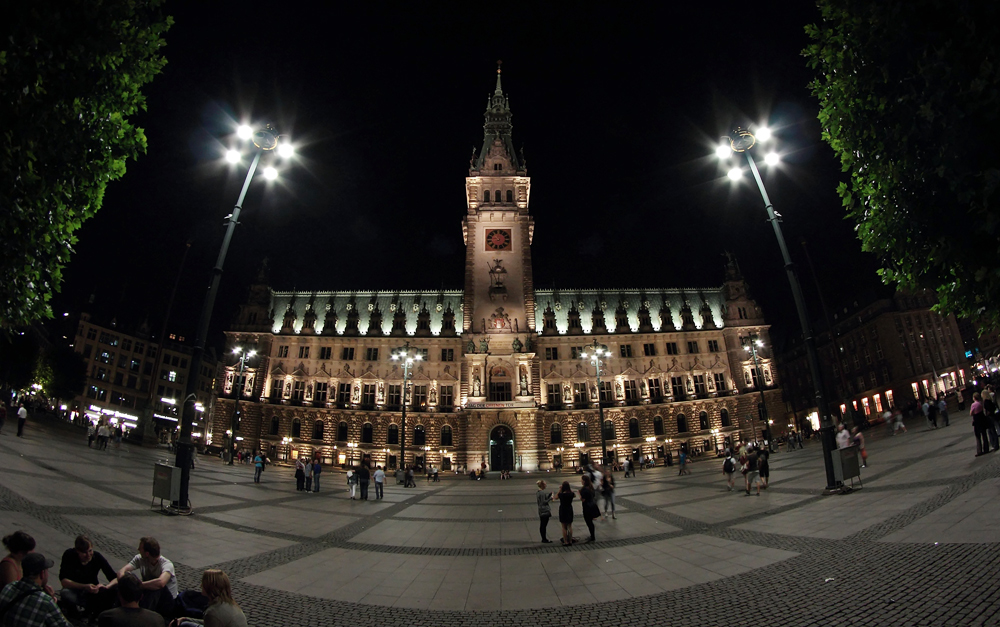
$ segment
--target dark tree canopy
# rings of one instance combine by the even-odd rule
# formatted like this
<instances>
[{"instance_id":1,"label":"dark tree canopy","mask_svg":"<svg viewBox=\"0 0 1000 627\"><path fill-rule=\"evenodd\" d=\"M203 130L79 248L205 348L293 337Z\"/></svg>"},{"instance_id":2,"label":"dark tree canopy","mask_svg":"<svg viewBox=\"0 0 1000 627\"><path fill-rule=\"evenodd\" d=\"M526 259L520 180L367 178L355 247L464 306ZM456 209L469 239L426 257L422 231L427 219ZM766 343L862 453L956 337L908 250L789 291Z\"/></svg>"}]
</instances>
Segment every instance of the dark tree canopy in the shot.
<instances>
[{"instance_id":1,"label":"dark tree canopy","mask_svg":"<svg viewBox=\"0 0 1000 627\"><path fill-rule=\"evenodd\" d=\"M810 86L821 105L819 116L825 140L833 147L850 179L838 189L864 249L878 255L883 280L910 289L930 289L937 294L939 310L978 320L985 326L996 327L1000 319L1000 254L998 190L1000 183L1000 153L995 142L1000 130L1000 4L975 0L817 0L823 21L806 29L813 43L803 52L817 76Z\"/></svg>"},{"instance_id":2,"label":"dark tree canopy","mask_svg":"<svg viewBox=\"0 0 1000 627\"><path fill-rule=\"evenodd\" d=\"M0 259L0 328L22 326L51 315L48 300L60 287L62 271L77 240L74 232L100 208L107 183L124 175L126 161L147 149L144 132L130 123L128 118L146 106L140 89L161 71L166 61L160 53L171 19L162 17L159 10L162 0L85 0L70 2L55 0L32 0L6 4L0 42L0 120L4 121L3 148L0 152L0 240L5 248Z\"/></svg>"}]
</instances>

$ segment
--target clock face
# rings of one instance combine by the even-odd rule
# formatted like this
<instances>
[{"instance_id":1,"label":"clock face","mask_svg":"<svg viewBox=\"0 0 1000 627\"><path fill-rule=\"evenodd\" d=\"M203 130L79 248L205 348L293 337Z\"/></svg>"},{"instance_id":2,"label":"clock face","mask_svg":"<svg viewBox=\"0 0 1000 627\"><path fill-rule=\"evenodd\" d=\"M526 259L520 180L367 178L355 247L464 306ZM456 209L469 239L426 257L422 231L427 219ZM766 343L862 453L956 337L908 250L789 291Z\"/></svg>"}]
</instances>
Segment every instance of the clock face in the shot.
<instances>
[{"instance_id":1,"label":"clock face","mask_svg":"<svg viewBox=\"0 0 1000 627\"><path fill-rule=\"evenodd\" d=\"M511 229L492 229L487 232L485 237L486 250L493 251L498 251L509 250L511 247Z\"/></svg>"}]
</instances>

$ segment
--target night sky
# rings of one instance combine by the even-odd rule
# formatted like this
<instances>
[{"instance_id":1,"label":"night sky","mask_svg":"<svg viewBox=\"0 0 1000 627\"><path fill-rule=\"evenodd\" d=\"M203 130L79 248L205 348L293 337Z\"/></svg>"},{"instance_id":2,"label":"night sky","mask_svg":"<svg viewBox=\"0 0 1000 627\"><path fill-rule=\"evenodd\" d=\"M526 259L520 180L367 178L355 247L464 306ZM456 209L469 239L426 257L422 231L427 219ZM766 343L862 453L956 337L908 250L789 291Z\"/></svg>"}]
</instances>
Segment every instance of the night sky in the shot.
<instances>
[{"instance_id":1,"label":"night sky","mask_svg":"<svg viewBox=\"0 0 1000 627\"><path fill-rule=\"evenodd\" d=\"M514 145L523 148L532 182L531 211L535 218L534 275L537 288L639 288L720 286L726 250L735 254L778 339L799 332L778 248L750 176L734 187L712 153L719 137L736 124L768 123L774 130L783 165L762 173L786 233L814 318L821 318L816 290L799 243L805 237L832 310L888 292L875 275L875 260L862 252L834 189L845 176L820 134L816 103L806 88L811 75L800 52L808 43L802 27L819 17L813 4L801 1L756 3L688 3L684 9L554 3L406 3L340 3L168 2L165 9L177 22L167 35L167 68L146 88L148 111L134 119L148 135L149 150L109 187L100 213L84 225L56 311L90 311L99 323L115 318L125 330L147 319L156 333L187 242L191 242L169 331L191 338L228 215L247 169L222 162L237 121L269 122L292 137L299 152L274 185L255 178L229 254L208 344L217 345L265 256L273 288L310 290L462 288L464 259L461 226L470 152L482 142L483 112L495 84L496 60L503 59L503 88L511 100Z\"/></svg>"}]
</instances>

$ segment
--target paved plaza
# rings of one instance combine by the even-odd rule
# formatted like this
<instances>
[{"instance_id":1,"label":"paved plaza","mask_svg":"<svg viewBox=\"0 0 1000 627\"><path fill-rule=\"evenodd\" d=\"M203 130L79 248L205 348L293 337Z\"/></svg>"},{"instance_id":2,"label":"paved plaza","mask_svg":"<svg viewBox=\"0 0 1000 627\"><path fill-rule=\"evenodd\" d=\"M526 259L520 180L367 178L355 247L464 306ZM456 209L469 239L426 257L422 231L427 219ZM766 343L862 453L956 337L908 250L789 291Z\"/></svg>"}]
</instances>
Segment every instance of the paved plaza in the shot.
<instances>
[{"instance_id":1,"label":"paved plaza","mask_svg":"<svg viewBox=\"0 0 1000 627\"><path fill-rule=\"evenodd\" d=\"M625 480L618 474L618 520L597 521L597 543L560 547L557 519L548 525L553 544L540 544L534 498L536 474L475 482L454 476L406 490L391 481L383 501L350 501L343 473L326 471L319 494L296 493L291 467L268 467L260 486L253 483L251 466L225 466L218 460L200 456L191 481L192 517L165 516L150 502L154 462L168 452L135 447L88 449L83 431L58 422L30 421L23 440L6 431L0 439L0 533L23 529L37 538L39 550L57 560L78 533L87 533L116 569L133 555L140 535L154 535L177 568L180 589L197 588L203 568L224 568L233 580L235 596L254 626L546 625L1000 625L1000 454L977 457L969 419L956 415L951 427L929 431L921 420L909 420L910 432L890 438L880 426L868 432L869 467L861 471L865 487L847 495L823 496L824 475L819 445L771 456L771 486L759 497L726 491L720 461L696 461L691 476L678 477L675 468L656 468ZM578 475L542 474L554 489L565 478L578 488ZM578 504L574 535L587 536Z\"/></svg>"}]
</instances>

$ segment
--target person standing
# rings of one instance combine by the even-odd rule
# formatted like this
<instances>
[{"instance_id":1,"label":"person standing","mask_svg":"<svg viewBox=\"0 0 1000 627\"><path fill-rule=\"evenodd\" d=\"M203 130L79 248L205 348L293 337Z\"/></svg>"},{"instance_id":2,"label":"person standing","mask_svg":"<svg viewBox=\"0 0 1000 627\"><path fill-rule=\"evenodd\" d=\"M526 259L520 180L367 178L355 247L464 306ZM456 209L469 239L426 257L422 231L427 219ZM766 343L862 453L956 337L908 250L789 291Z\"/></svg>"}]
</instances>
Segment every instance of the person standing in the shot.
<instances>
[{"instance_id":1,"label":"person standing","mask_svg":"<svg viewBox=\"0 0 1000 627\"><path fill-rule=\"evenodd\" d=\"M863 435L858 427L854 427L852 440L859 448L862 460L861 468L866 468L867 454Z\"/></svg>"},{"instance_id":2,"label":"person standing","mask_svg":"<svg viewBox=\"0 0 1000 627\"><path fill-rule=\"evenodd\" d=\"M601 494L604 500L604 515L606 516L610 504L611 514L613 519L616 519L614 492L615 492L615 482L611 472L606 472L602 477L600 487Z\"/></svg>"},{"instance_id":3,"label":"person standing","mask_svg":"<svg viewBox=\"0 0 1000 627\"><path fill-rule=\"evenodd\" d=\"M727 456L723 464L722 471L726 478L728 491L733 491L734 487L734 478L736 467L735 461L730 452Z\"/></svg>"},{"instance_id":4,"label":"person standing","mask_svg":"<svg viewBox=\"0 0 1000 627\"><path fill-rule=\"evenodd\" d=\"M997 423L998 417L996 399L992 385L986 385L981 394L981 399L985 416L984 425L993 449L1000 448L1000 442L998 442L998 430L1000 427Z\"/></svg>"},{"instance_id":5,"label":"person standing","mask_svg":"<svg viewBox=\"0 0 1000 627\"><path fill-rule=\"evenodd\" d=\"M18 420L17 437L23 437L23 432L24 426L26 422L28 414L23 402L19 403L19 408L17 412Z\"/></svg>"},{"instance_id":6,"label":"person standing","mask_svg":"<svg viewBox=\"0 0 1000 627\"><path fill-rule=\"evenodd\" d=\"M938 407L939 413L941 417L945 427L950 426L949 416L947 410L947 403L945 398L942 394L938 401Z\"/></svg>"},{"instance_id":7,"label":"person standing","mask_svg":"<svg viewBox=\"0 0 1000 627\"><path fill-rule=\"evenodd\" d=\"M931 399L928 403L928 418L930 422L934 429L938 428L937 420L938 412L938 407L936 399Z\"/></svg>"},{"instance_id":8,"label":"person standing","mask_svg":"<svg viewBox=\"0 0 1000 627\"><path fill-rule=\"evenodd\" d=\"M572 490L568 481L564 481L557 496L560 502L559 513L559 518L562 528L562 545L567 546L573 544L572 525L574 515L572 503L576 495Z\"/></svg>"},{"instance_id":9,"label":"person standing","mask_svg":"<svg viewBox=\"0 0 1000 627\"><path fill-rule=\"evenodd\" d=\"M305 465L300 458L297 458L295 464L295 468L296 490L301 492L304 491L305 479Z\"/></svg>"},{"instance_id":10,"label":"person standing","mask_svg":"<svg viewBox=\"0 0 1000 627\"><path fill-rule=\"evenodd\" d=\"M767 489L769 482L769 457L770 451L764 450L760 452L758 459L758 471L760 479L760 488Z\"/></svg>"},{"instance_id":11,"label":"person standing","mask_svg":"<svg viewBox=\"0 0 1000 627\"><path fill-rule=\"evenodd\" d=\"M839 449L847 448L850 444L850 435L846 427L843 423L840 423L838 427L838 431L836 435L836 441L838 450Z\"/></svg>"},{"instance_id":12,"label":"person standing","mask_svg":"<svg viewBox=\"0 0 1000 627\"><path fill-rule=\"evenodd\" d=\"M313 461L313 484L312 488L314 493L318 493L320 490L320 476L322 472L322 462L319 458Z\"/></svg>"},{"instance_id":13,"label":"person standing","mask_svg":"<svg viewBox=\"0 0 1000 627\"><path fill-rule=\"evenodd\" d=\"M746 484L745 489L745 494L750 495L750 486L756 484L757 488L757 496L760 496L760 475L758 467L758 462L759 456L756 448L750 448L747 455L745 479Z\"/></svg>"},{"instance_id":14,"label":"person standing","mask_svg":"<svg viewBox=\"0 0 1000 627\"><path fill-rule=\"evenodd\" d=\"M368 494L370 478L370 471L368 467L365 463L361 464L359 471L360 500L368 500Z\"/></svg>"},{"instance_id":15,"label":"person standing","mask_svg":"<svg viewBox=\"0 0 1000 627\"><path fill-rule=\"evenodd\" d=\"M956 391L956 398L959 411L964 410L965 398L961 389Z\"/></svg>"},{"instance_id":16,"label":"person standing","mask_svg":"<svg viewBox=\"0 0 1000 627\"><path fill-rule=\"evenodd\" d=\"M349 470L346 475L347 483L349 489L350 495L351 500L355 500L357 483L358 481L355 472L351 470Z\"/></svg>"},{"instance_id":17,"label":"person standing","mask_svg":"<svg viewBox=\"0 0 1000 627\"><path fill-rule=\"evenodd\" d=\"M5 423L7 414L7 406L5 401L0 401L0 434L2 434L3 427Z\"/></svg>"},{"instance_id":18,"label":"person standing","mask_svg":"<svg viewBox=\"0 0 1000 627\"><path fill-rule=\"evenodd\" d=\"M54 566L54 562L40 553L28 553L21 562L23 576L17 581L6 585L0 593L0 608L5 610L4 625L35 627L72 627L63 615L50 592L52 588L48 586L48 569Z\"/></svg>"},{"instance_id":19,"label":"person standing","mask_svg":"<svg viewBox=\"0 0 1000 627\"><path fill-rule=\"evenodd\" d=\"M96 437L96 428L93 423L88 421L88 448L91 448Z\"/></svg>"},{"instance_id":20,"label":"person standing","mask_svg":"<svg viewBox=\"0 0 1000 627\"><path fill-rule=\"evenodd\" d=\"M536 493L536 500L540 522L539 529L542 543L552 543L547 537L547 526L551 517L551 512L550 503L555 499L550 491L546 490L546 484L544 480L540 480L535 483L538 489Z\"/></svg>"},{"instance_id":21,"label":"person standing","mask_svg":"<svg viewBox=\"0 0 1000 627\"><path fill-rule=\"evenodd\" d=\"M377 465L373 477L375 486L376 500L381 500L383 497L383 493L385 481L385 474L381 467Z\"/></svg>"},{"instance_id":22,"label":"person standing","mask_svg":"<svg viewBox=\"0 0 1000 627\"><path fill-rule=\"evenodd\" d=\"M255 472L254 477L254 482L259 484L261 481L261 477L264 467L264 461L262 452L258 451L254 457Z\"/></svg>"},{"instance_id":23,"label":"person standing","mask_svg":"<svg viewBox=\"0 0 1000 627\"><path fill-rule=\"evenodd\" d=\"M414 470L413 466L408 466L405 472L404 488L409 487L416 487L414 475Z\"/></svg>"},{"instance_id":24,"label":"person standing","mask_svg":"<svg viewBox=\"0 0 1000 627\"><path fill-rule=\"evenodd\" d=\"M593 521L596 517L601 517L600 510L596 503L596 493L593 484L589 475L585 474L581 476L582 486L579 492L582 504L584 519L590 533L589 539L585 542L593 542L596 540L595 527Z\"/></svg>"},{"instance_id":25,"label":"person standing","mask_svg":"<svg viewBox=\"0 0 1000 627\"><path fill-rule=\"evenodd\" d=\"M987 419L980 392L973 393L973 402L970 411L976 440L977 450L976 456L984 455L990 451L990 444L987 432Z\"/></svg>"},{"instance_id":26,"label":"person standing","mask_svg":"<svg viewBox=\"0 0 1000 627\"><path fill-rule=\"evenodd\" d=\"M678 476L687 474L689 475L691 474L687 467L688 456L685 450L682 448L679 453L679 471Z\"/></svg>"},{"instance_id":27,"label":"person standing","mask_svg":"<svg viewBox=\"0 0 1000 627\"><path fill-rule=\"evenodd\" d=\"M310 457L304 465L304 488L305 492L312 492L312 479L313 461Z\"/></svg>"}]
</instances>

